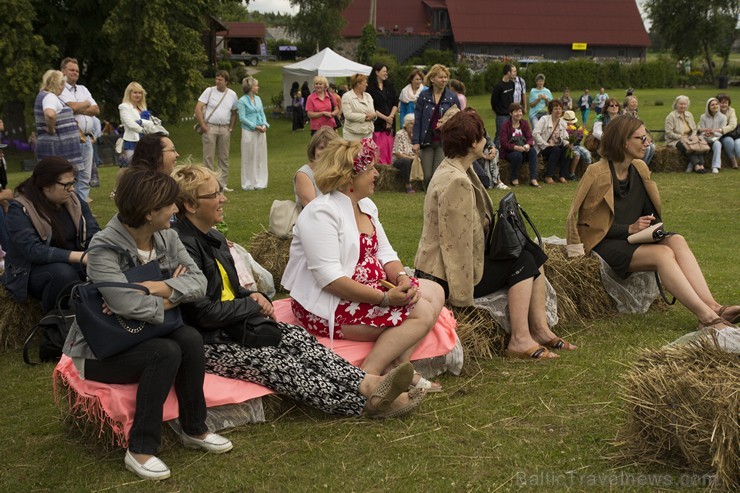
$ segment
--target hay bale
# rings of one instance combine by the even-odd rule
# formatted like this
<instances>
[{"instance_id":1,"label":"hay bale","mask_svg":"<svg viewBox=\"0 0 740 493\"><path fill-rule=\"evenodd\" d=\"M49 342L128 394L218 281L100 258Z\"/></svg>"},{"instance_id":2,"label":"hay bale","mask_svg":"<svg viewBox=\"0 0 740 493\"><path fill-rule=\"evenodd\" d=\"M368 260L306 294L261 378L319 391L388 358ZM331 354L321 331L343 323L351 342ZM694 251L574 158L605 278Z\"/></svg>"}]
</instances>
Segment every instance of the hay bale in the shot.
<instances>
[{"instance_id":1,"label":"hay bale","mask_svg":"<svg viewBox=\"0 0 740 493\"><path fill-rule=\"evenodd\" d=\"M544 243L543 248L549 258L544 267L545 273L557 294L558 318L564 323L600 318L616 312L614 303L604 289L601 279L599 259L591 256L585 256L573 258L568 258L565 246Z\"/></svg>"},{"instance_id":2,"label":"hay bale","mask_svg":"<svg viewBox=\"0 0 740 493\"><path fill-rule=\"evenodd\" d=\"M674 345L655 350L645 350L625 377L621 387L621 397L626 402L627 420L614 441L619 453L615 458L626 463L639 463L674 467L683 471L687 469L696 474L713 474L717 476L714 486L740 492L740 355L722 350L715 335L706 335L686 345Z\"/></svg>"},{"instance_id":3,"label":"hay bale","mask_svg":"<svg viewBox=\"0 0 740 493\"><path fill-rule=\"evenodd\" d=\"M446 306L454 313L457 323L456 332L467 356L490 358L503 354L506 347L508 335L493 317L488 310L472 306L468 307L460 307Z\"/></svg>"},{"instance_id":4,"label":"hay bale","mask_svg":"<svg viewBox=\"0 0 740 493\"><path fill-rule=\"evenodd\" d=\"M30 298L23 303L16 303L4 287L0 287L0 347L5 350L20 349L33 326L44 316L39 302Z\"/></svg>"},{"instance_id":5,"label":"hay bale","mask_svg":"<svg viewBox=\"0 0 740 493\"><path fill-rule=\"evenodd\" d=\"M263 231L255 234L252 238L249 250L255 260L272 274L275 285L275 288L278 293L286 293L281 283L282 276L289 258L290 245L293 238L280 238L274 234L268 231Z\"/></svg>"},{"instance_id":6,"label":"hay bale","mask_svg":"<svg viewBox=\"0 0 740 493\"><path fill-rule=\"evenodd\" d=\"M403 182L402 176L400 171L391 165L377 165L376 170L378 171L379 175L375 182L375 191L400 192L405 192L405 185Z\"/></svg>"}]
</instances>

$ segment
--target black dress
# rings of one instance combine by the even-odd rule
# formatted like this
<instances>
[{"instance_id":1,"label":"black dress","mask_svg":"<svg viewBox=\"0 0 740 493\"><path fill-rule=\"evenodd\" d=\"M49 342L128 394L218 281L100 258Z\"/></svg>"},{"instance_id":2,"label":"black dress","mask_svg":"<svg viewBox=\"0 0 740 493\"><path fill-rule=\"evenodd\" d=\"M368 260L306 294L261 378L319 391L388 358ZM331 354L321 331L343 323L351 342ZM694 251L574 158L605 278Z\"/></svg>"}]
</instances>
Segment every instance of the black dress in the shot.
<instances>
[{"instance_id":1,"label":"black dress","mask_svg":"<svg viewBox=\"0 0 740 493\"><path fill-rule=\"evenodd\" d=\"M599 254L618 276L625 280L631 274L628 270L634 252L641 245L628 243L627 238L629 236L628 229L639 217L651 214L655 216L655 224L661 220L647 193L639 173L634 166L630 165L627 178L624 182L617 179L612 162L609 162L614 192L614 205L615 213L614 220L604 239L592 249Z\"/></svg>"}]
</instances>

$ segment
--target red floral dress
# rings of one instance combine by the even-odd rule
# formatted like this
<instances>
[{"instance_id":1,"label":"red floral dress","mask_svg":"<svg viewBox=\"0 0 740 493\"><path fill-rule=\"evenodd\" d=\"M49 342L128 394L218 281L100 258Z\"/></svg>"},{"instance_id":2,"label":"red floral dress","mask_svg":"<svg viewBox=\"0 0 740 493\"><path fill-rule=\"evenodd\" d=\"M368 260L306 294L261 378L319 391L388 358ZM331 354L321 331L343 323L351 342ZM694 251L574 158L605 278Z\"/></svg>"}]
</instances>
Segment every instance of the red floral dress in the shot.
<instances>
[{"instance_id":1,"label":"red floral dress","mask_svg":"<svg viewBox=\"0 0 740 493\"><path fill-rule=\"evenodd\" d=\"M334 338L343 339L341 325L366 325L374 327L394 327L400 325L409 315L415 305L411 304L403 306L382 307L371 304L341 300L335 312ZM352 279L358 282L372 287L380 291L388 291L378 282L386 277L385 272L377 257L378 247L377 237L374 231L372 235L360 233L360 255ZM292 303L292 310L301 325L310 333L316 336L329 337L328 321L308 311L293 298ZM412 285L418 288L419 284L417 278L411 278Z\"/></svg>"}]
</instances>

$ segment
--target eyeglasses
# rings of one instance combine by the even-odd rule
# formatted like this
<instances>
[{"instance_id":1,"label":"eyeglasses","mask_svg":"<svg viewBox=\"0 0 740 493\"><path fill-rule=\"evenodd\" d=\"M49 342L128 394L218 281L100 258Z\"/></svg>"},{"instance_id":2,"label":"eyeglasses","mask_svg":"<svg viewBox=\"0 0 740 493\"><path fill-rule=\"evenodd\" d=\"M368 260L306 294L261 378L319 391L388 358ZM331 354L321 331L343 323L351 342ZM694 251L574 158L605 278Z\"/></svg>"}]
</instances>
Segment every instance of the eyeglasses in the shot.
<instances>
[{"instance_id":1,"label":"eyeglasses","mask_svg":"<svg viewBox=\"0 0 740 493\"><path fill-rule=\"evenodd\" d=\"M215 199L219 197L217 196L224 195L224 187L220 186L218 191L209 194L201 195L197 196L198 199Z\"/></svg>"},{"instance_id":2,"label":"eyeglasses","mask_svg":"<svg viewBox=\"0 0 740 493\"><path fill-rule=\"evenodd\" d=\"M607 106L610 107L617 107L618 109L619 105L620 104L611 104Z\"/></svg>"},{"instance_id":3,"label":"eyeglasses","mask_svg":"<svg viewBox=\"0 0 740 493\"><path fill-rule=\"evenodd\" d=\"M173 147L168 149L163 149L162 153L163 152L172 152L177 153L176 149L177 148Z\"/></svg>"},{"instance_id":4,"label":"eyeglasses","mask_svg":"<svg viewBox=\"0 0 740 493\"><path fill-rule=\"evenodd\" d=\"M71 191L74 189L76 182L77 181L73 181L65 183L61 182L56 182L57 184L62 185L63 188L67 191Z\"/></svg>"},{"instance_id":5,"label":"eyeglasses","mask_svg":"<svg viewBox=\"0 0 740 493\"><path fill-rule=\"evenodd\" d=\"M641 143L644 145L650 142L649 136L646 134L647 135L637 136L633 138L641 140Z\"/></svg>"}]
</instances>

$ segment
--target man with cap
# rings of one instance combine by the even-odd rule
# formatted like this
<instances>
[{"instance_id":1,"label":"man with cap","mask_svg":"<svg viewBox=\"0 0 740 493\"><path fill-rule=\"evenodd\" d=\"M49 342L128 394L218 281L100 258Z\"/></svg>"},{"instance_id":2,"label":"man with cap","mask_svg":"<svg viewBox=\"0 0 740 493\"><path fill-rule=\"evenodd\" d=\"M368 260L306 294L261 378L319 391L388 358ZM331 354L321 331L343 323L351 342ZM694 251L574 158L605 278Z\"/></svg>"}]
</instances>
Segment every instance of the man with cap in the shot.
<instances>
[{"instance_id":1,"label":"man with cap","mask_svg":"<svg viewBox=\"0 0 740 493\"><path fill-rule=\"evenodd\" d=\"M577 181L578 179L575 173L577 167L581 160L587 165L589 165L593 162L593 158L590 152L578 142L573 144L572 148L573 150L573 156L570 161L568 180L573 181ZM564 113L563 119L569 127L572 125L578 128L578 121L575 112L571 110L569 110ZM586 131L584 127L584 132Z\"/></svg>"},{"instance_id":2,"label":"man with cap","mask_svg":"<svg viewBox=\"0 0 740 493\"><path fill-rule=\"evenodd\" d=\"M77 83L79 76L79 66L76 59L68 57L62 60L60 68L65 77L65 87L59 98L73 110L80 133L80 141L82 157L82 161L78 169L75 191L81 200L88 201L89 195L93 161L93 117L99 114L99 107L86 87Z\"/></svg>"}]
</instances>

